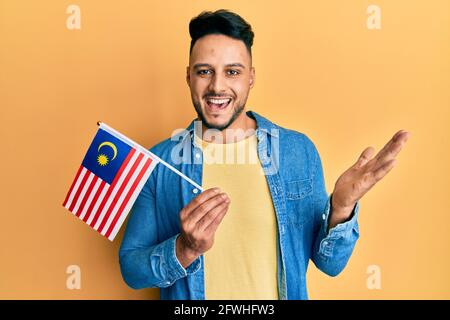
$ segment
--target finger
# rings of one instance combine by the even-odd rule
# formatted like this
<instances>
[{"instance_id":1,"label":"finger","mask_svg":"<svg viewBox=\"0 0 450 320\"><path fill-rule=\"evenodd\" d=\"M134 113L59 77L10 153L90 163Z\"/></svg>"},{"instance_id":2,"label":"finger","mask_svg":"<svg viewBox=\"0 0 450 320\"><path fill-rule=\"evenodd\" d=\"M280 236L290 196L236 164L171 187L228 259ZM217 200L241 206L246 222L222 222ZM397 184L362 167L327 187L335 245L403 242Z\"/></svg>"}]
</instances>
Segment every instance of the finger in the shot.
<instances>
[{"instance_id":1,"label":"finger","mask_svg":"<svg viewBox=\"0 0 450 320\"><path fill-rule=\"evenodd\" d=\"M205 228L205 232L207 232L210 234L214 234L225 216L228 210L229 206L226 207L226 208L216 214L216 215L212 222Z\"/></svg>"},{"instance_id":2,"label":"finger","mask_svg":"<svg viewBox=\"0 0 450 320\"><path fill-rule=\"evenodd\" d=\"M389 157L392 159L392 155L396 156L400 150L402 146L407 140L410 134L407 131L403 130L399 130L392 138L380 151L375 157L378 160L382 158ZM392 153L393 151L397 151L396 154ZM398 146L400 146L400 149L398 149Z\"/></svg>"},{"instance_id":3,"label":"finger","mask_svg":"<svg viewBox=\"0 0 450 320\"><path fill-rule=\"evenodd\" d=\"M376 155L375 158L375 160L379 159L386 151L392 144L394 141L396 137L399 133L401 131L396 132L394 135Z\"/></svg>"},{"instance_id":4,"label":"finger","mask_svg":"<svg viewBox=\"0 0 450 320\"><path fill-rule=\"evenodd\" d=\"M219 195L213 196L215 197L209 199L192 211L187 218L189 220L189 224L196 224L206 215L212 210L223 203L229 202L229 199L225 193L220 193Z\"/></svg>"},{"instance_id":5,"label":"finger","mask_svg":"<svg viewBox=\"0 0 450 320\"><path fill-rule=\"evenodd\" d=\"M223 213L224 210L227 211L229 207L230 202L225 202L225 201L220 204L211 210L204 216L203 216L197 224L198 228L201 230L206 230L217 217L219 214Z\"/></svg>"},{"instance_id":6,"label":"finger","mask_svg":"<svg viewBox=\"0 0 450 320\"><path fill-rule=\"evenodd\" d=\"M211 188L204 191L199 195L192 200L189 204L184 207L181 212L181 216L187 216L194 210L204 202L209 199L219 194L220 190L219 188Z\"/></svg>"},{"instance_id":7,"label":"finger","mask_svg":"<svg viewBox=\"0 0 450 320\"><path fill-rule=\"evenodd\" d=\"M380 167L373 172L373 177L375 181L375 183L382 179L395 165L396 163L396 159L391 159L393 160L390 160L385 163Z\"/></svg>"},{"instance_id":8,"label":"finger","mask_svg":"<svg viewBox=\"0 0 450 320\"><path fill-rule=\"evenodd\" d=\"M376 150L372 147L368 147L363 151L357 161L354 165L355 168L360 168L366 164L369 160L371 160L375 151Z\"/></svg>"},{"instance_id":9,"label":"finger","mask_svg":"<svg viewBox=\"0 0 450 320\"><path fill-rule=\"evenodd\" d=\"M381 157L377 159L377 163L374 167L374 170L377 170L396 157L401 150L408 139L410 134L408 134L410 133L405 131L401 133L403 134L398 135L396 141L394 141L391 145L384 153Z\"/></svg>"}]
</instances>

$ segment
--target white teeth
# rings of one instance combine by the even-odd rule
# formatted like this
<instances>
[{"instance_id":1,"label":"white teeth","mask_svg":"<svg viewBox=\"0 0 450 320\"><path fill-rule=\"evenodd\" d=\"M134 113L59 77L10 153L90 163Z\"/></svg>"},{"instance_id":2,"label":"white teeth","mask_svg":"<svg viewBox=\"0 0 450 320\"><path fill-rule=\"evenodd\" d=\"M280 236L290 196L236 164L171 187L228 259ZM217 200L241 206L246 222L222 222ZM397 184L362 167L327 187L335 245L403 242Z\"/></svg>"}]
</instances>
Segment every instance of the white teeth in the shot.
<instances>
[{"instance_id":1,"label":"white teeth","mask_svg":"<svg viewBox=\"0 0 450 320\"><path fill-rule=\"evenodd\" d=\"M216 99L208 99L207 101L210 103L216 104L220 104L227 103L231 101L231 99L224 99L220 100Z\"/></svg>"}]
</instances>

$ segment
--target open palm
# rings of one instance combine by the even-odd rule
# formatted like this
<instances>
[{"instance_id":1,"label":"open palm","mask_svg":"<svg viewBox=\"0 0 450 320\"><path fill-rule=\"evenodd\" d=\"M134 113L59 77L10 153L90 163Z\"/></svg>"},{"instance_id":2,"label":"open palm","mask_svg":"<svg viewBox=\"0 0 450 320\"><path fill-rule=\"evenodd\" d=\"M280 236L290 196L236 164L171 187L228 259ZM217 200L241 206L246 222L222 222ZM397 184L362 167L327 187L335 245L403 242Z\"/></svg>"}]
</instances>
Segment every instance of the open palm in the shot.
<instances>
[{"instance_id":1,"label":"open palm","mask_svg":"<svg viewBox=\"0 0 450 320\"><path fill-rule=\"evenodd\" d=\"M374 158L373 155L375 151L373 147L369 147L364 150L355 164L345 171L338 179L335 184L332 199L332 205L334 209L343 210L353 208L357 201L379 181L395 166L396 160L395 158L402 148L408 139L410 134L406 131L400 129Z\"/></svg>"}]
</instances>

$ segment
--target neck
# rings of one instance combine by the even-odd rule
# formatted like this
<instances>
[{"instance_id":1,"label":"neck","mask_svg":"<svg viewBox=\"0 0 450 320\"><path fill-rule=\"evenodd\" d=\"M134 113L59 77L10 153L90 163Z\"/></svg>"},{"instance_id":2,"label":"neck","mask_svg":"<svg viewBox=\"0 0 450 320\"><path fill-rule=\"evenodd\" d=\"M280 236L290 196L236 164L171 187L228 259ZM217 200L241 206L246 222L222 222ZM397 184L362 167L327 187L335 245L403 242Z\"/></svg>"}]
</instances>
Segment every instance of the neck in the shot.
<instances>
[{"instance_id":1,"label":"neck","mask_svg":"<svg viewBox=\"0 0 450 320\"><path fill-rule=\"evenodd\" d=\"M214 134L205 134L208 129L203 123L202 126L202 139L207 142L215 142L219 141L222 143L231 143L238 142L254 134L256 129L256 121L248 116L244 109L241 113L230 126L225 129L220 131L214 129Z\"/></svg>"}]
</instances>

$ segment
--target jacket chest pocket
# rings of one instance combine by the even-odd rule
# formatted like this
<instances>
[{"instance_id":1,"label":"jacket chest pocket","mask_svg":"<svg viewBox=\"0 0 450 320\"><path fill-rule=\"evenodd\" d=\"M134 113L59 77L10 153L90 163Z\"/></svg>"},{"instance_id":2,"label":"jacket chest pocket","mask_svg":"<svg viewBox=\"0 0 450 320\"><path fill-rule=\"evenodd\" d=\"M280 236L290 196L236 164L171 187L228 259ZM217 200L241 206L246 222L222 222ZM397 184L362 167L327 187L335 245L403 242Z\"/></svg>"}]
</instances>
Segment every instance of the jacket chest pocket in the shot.
<instances>
[{"instance_id":1,"label":"jacket chest pocket","mask_svg":"<svg viewBox=\"0 0 450 320\"><path fill-rule=\"evenodd\" d=\"M288 221L292 224L296 226L300 226L313 219L313 215L311 201L311 197L313 193L312 179L308 178L306 179L297 179L287 182L286 187L286 197L287 211Z\"/></svg>"},{"instance_id":2,"label":"jacket chest pocket","mask_svg":"<svg viewBox=\"0 0 450 320\"><path fill-rule=\"evenodd\" d=\"M312 194L312 179L308 178L309 179L304 179L291 181L287 183L287 187L286 198L289 200L299 200L304 198L307 196Z\"/></svg>"}]
</instances>

